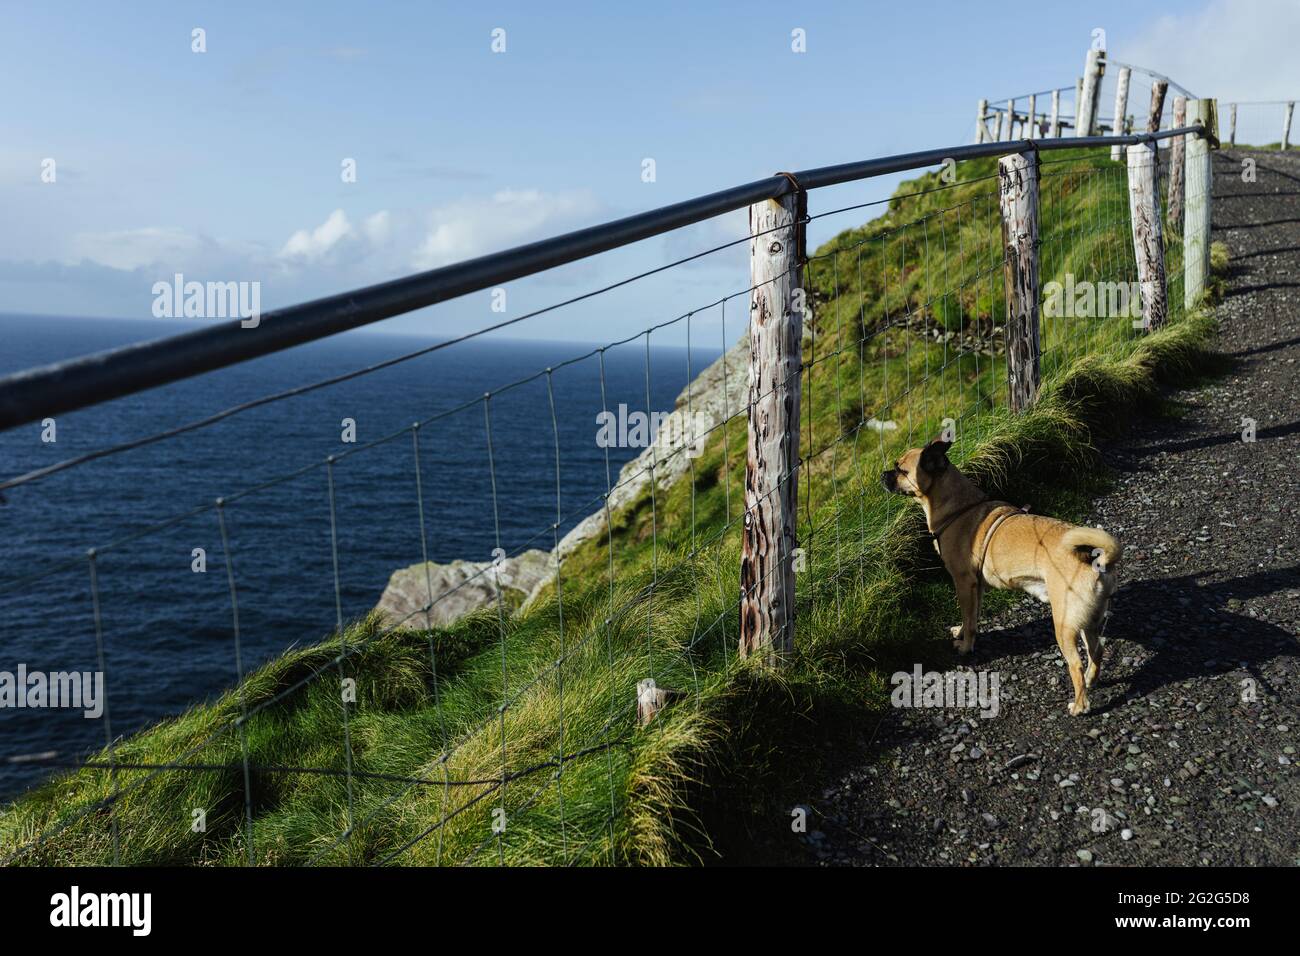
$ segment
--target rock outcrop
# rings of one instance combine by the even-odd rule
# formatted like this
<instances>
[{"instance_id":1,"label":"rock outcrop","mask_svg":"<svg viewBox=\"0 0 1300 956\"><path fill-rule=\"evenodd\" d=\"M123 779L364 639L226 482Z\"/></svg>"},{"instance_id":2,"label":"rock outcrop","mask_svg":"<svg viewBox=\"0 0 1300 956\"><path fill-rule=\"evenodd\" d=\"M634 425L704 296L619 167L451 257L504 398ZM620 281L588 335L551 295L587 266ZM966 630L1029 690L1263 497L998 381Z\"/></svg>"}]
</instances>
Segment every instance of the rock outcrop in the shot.
<instances>
[{"instance_id":1,"label":"rock outcrop","mask_svg":"<svg viewBox=\"0 0 1300 956\"><path fill-rule=\"evenodd\" d=\"M749 337L746 333L730 350L700 373L677 397L674 409L662 423L655 443L623 466L609 497L609 511L615 512L634 501L649 485L653 470L659 487L667 487L689 472L691 460L685 445L675 443L677 436L702 435L705 442L711 437L710 430L717 429L728 415L735 416L748 400ZM581 545L605 530L605 512L603 508L578 523L558 544L560 559L566 558ZM746 417L740 416L729 425L733 451L743 454L746 442Z\"/></svg>"},{"instance_id":2,"label":"rock outcrop","mask_svg":"<svg viewBox=\"0 0 1300 956\"><path fill-rule=\"evenodd\" d=\"M426 627L425 607L431 592L436 600L429 612L429 622L434 626L444 626L479 608L493 605L496 600L496 581L498 577L508 613L513 613L539 585L551 577L551 553L539 550L528 550L514 557L504 558L494 574L491 562L454 561L448 564L428 563L428 578L423 563L396 570L392 575L376 608L392 626L403 625L414 628Z\"/></svg>"},{"instance_id":3,"label":"rock outcrop","mask_svg":"<svg viewBox=\"0 0 1300 956\"><path fill-rule=\"evenodd\" d=\"M677 397L674 409L661 422L654 444L623 466L608 501L611 514L636 500L648 487L653 473L659 487L666 487L690 472L691 460L687 445L702 448L728 415L736 416L748 399L749 340L747 333L727 352L698 375ZM490 562L457 561L446 564L429 563L432 592L437 600L429 615L434 626L444 626L479 608L492 605L497 598ZM425 626L424 608L430 591L422 563L394 571L377 607L393 625L402 622L417 628ZM554 568L551 552L531 550L503 560L498 572L508 607L512 610L528 603L552 579ZM561 561L587 541L606 532L606 514L604 506L578 523L557 545ZM733 453L743 454L746 441L746 418L741 414L729 424Z\"/></svg>"}]
</instances>

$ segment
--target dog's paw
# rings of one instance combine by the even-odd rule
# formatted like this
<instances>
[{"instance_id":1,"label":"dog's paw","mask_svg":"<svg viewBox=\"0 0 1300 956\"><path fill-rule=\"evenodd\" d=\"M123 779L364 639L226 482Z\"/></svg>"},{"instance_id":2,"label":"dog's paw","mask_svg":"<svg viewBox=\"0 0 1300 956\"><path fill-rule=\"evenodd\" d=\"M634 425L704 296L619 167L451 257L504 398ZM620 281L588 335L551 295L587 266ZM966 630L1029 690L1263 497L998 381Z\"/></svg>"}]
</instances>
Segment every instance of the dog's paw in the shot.
<instances>
[{"instance_id":1,"label":"dog's paw","mask_svg":"<svg viewBox=\"0 0 1300 956\"><path fill-rule=\"evenodd\" d=\"M1090 709L1090 703L1085 700L1081 706L1072 701L1068 706L1067 709L1070 716L1080 716L1088 713Z\"/></svg>"}]
</instances>

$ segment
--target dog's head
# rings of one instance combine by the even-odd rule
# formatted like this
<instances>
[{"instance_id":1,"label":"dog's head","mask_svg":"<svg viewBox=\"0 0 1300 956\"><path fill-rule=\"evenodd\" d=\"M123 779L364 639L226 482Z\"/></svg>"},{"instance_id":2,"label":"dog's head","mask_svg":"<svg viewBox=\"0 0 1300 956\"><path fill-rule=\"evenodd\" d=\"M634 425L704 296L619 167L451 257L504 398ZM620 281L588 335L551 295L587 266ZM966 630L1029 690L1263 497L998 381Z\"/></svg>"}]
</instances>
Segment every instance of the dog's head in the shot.
<instances>
[{"instance_id":1,"label":"dog's head","mask_svg":"<svg viewBox=\"0 0 1300 956\"><path fill-rule=\"evenodd\" d=\"M895 467L881 473L881 484L886 491L920 499L928 498L935 484L949 466L947 453L952 443L937 437L923 448L910 449L895 461Z\"/></svg>"}]
</instances>

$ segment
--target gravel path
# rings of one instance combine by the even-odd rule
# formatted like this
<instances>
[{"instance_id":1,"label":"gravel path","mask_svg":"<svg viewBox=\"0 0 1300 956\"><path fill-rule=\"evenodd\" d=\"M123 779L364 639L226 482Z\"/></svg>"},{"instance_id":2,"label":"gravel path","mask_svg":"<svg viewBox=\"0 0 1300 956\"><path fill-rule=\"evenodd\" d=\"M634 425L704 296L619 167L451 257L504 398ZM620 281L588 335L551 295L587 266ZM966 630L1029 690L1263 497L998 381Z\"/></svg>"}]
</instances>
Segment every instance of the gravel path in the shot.
<instances>
[{"instance_id":1,"label":"gravel path","mask_svg":"<svg viewBox=\"0 0 1300 956\"><path fill-rule=\"evenodd\" d=\"M1300 472L1300 154L1257 153L1257 183L1241 183L1241 153L1215 154L1214 238L1229 245L1233 265L1217 348L1239 360L1236 370L1207 386L1171 393L1184 415L1142 420L1103 453L1120 478L1111 493L1094 502L1089 521L1113 532L1127 545L1120 590L1112 607L1101 677L1090 693L1091 713L1079 719L1066 716L1070 680L1054 642L1046 607L1029 598L984 623L971 667L1001 674L1001 714L982 720L973 710L899 709L890 711L868 746L832 786L807 798L809 823L794 862L871 865L1016 864L1154 865L1300 864L1300 580L1297 550ZM1254 444L1242 441L1243 416L1258 422Z\"/></svg>"}]
</instances>

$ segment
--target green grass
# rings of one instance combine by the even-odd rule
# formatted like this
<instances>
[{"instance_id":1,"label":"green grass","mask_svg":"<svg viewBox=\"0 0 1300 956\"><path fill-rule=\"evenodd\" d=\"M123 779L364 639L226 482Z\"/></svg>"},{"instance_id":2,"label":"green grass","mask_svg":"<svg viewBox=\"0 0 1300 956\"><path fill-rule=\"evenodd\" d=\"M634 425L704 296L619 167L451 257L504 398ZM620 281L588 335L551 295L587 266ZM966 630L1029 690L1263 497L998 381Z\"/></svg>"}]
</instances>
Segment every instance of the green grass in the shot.
<instances>
[{"instance_id":1,"label":"green grass","mask_svg":"<svg viewBox=\"0 0 1300 956\"><path fill-rule=\"evenodd\" d=\"M957 423L953 460L991 492L1069 516L1086 507L1093 441L1127 407L1152 400L1163 377L1197 372L1213 322L1174 299L1170 325L1148 336L1133 331L1128 318L1043 320L1043 396L1026 415L1007 413L1005 358L957 348L971 331L994 342L1003 314L995 162L966 163L952 188L930 175L903 185L881 218L844 232L815 252L805 275L815 306L805 346L800 513L807 567L798 577L797 653L779 670L736 657L739 524L744 474L744 418L714 433L686 479L632 502L612 520L614 579L604 538L587 543L565 562L560 581L526 611L501 623L495 611L479 612L445 630L387 632L371 617L316 646L288 652L222 696L121 742L113 755L119 765L191 764L213 769L117 771L88 769L64 773L0 812L0 856L24 847L23 864L111 863L116 837L121 862L179 864L405 863L680 863L736 854L752 821L771 816L824 768L833 743L870 725L885 703L887 674L916 660L942 660L955 610L951 589L925 546L919 510L879 490L874 476L904 447L937 433L945 417ZM1122 166L1071 152L1043 170L1042 276L1119 280L1133 272ZM635 683L646 676L685 695L642 730L634 721ZM341 705L343 680L356 681L356 704ZM863 424L870 418L897 422L895 431L876 432ZM249 762L250 851L243 768ZM1175 275L1182 257L1175 241L1167 252ZM191 829L195 809L206 812L206 830Z\"/></svg>"}]
</instances>

